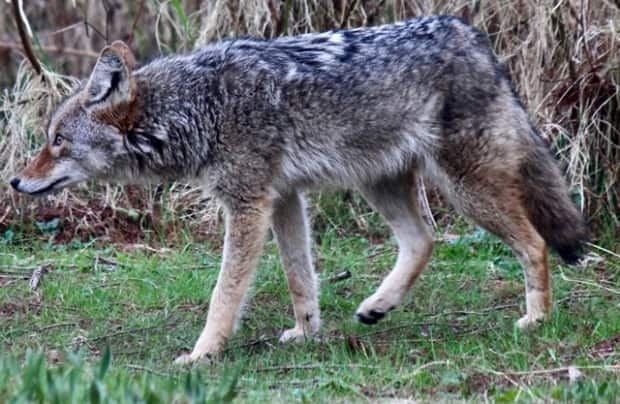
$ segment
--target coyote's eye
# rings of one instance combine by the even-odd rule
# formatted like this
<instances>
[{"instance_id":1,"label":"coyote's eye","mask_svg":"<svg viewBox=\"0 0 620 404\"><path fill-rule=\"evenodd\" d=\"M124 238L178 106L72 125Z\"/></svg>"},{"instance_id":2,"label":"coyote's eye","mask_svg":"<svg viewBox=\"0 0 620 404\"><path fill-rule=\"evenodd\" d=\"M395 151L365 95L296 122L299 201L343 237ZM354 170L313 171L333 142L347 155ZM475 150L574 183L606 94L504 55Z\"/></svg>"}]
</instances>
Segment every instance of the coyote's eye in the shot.
<instances>
[{"instance_id":1,"label":"coyote's eye","mask_svg":"<svg viewBox=\"0 0 620 404\"><path fill-rule=\"evenodd\" d=\"M57 133L54 138L53 142L53 146L60 146L62 143L64 139L64 138L61 134Z\"/></svg>"}]
</instances>

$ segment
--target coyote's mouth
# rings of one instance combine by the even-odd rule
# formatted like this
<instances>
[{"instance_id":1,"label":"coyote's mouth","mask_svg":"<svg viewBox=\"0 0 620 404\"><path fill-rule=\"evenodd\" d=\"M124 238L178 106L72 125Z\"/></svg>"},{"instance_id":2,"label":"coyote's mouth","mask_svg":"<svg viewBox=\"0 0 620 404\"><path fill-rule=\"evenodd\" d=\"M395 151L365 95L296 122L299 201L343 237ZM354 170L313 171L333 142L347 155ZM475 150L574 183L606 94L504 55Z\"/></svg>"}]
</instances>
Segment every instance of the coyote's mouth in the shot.
<instances>
[{"instance_id":1,"label":"coyote's mouth","mask_svg":"<svg viewBox=\"0 0 620 404\"><path fill-rule=\"evenodd\" d=\"M35 196L39 196L52 192L56 186L70 178L69 176L64 176L59 179L55 181L52 182L52 183L45 187L35 191L29 192L29 194Z\"/></svg>"}]
</instances>

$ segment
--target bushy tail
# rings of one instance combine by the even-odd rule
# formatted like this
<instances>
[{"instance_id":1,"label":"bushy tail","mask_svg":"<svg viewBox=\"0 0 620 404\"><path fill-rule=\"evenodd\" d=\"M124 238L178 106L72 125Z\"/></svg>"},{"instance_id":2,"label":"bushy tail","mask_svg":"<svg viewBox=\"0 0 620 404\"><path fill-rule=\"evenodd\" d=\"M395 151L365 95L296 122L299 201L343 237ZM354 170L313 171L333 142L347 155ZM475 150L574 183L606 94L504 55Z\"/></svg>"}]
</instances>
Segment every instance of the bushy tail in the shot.
<instances>
[{"instance_id":1,"label":"bushy tail","mask_svg":"<svg viewBox=\"0 0 620 404\"><path fill-rule=\"evenodd\" d=\"M572 264L578 261L584 251L584 245L588 238L588 232L583 217L569 197L567 187L555 160L546 146L540 143L530 154L521 167L521 173L525 181L527 210L530 220L543 238L563 259L567 263Z\"/></svg>"}]
</instances>

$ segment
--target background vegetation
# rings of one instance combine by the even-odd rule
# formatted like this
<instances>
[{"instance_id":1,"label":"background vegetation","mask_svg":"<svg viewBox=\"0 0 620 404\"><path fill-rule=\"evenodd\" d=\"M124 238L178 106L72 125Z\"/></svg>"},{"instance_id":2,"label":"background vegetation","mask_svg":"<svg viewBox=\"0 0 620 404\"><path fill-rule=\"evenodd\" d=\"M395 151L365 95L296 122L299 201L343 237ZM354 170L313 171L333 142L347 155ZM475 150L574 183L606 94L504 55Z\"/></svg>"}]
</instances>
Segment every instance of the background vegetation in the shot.
<instances>
[{"instance_id":1,"label":"background vegetation","mask_svg":"<svg viewBox=\"0 0 620 404\"><path fill-rule=\"evenodd\" d=\"M403 398L511 401L566 400L614 400L620 393L617 377L620 364L619 263L620 213L620 4L617 0L203 0L34 0L24 2L21 13L36 65L25 57L11 3L0 3L0 271L0 401L84 401L215 402L235 397L250 401ZM129 43L141 62L175 52L186 51L219 38L246 34L266 37L384 23L415 16L440 13L457 15L488 33L500 60L506 65L534 121L556 151L577 202L588 219L594 237L589 256L579 268L560 267L554 274L556 311L551 321L532 334L517 333L512 324L524 309L521 270L508 250L494 239L455 218L431 187L428 193L438 227L436 251L432 263L403 308L390 315L378 328L364 328L350 318L357 304L372 291L394 260L393 242L378 216L354 193L313 195L316 259L322 282L321 304L326 323L320 340L286 348L275 344L277 332L292 325L290 303L273 242L269 242L242 328L218 363L189 371L172 368L170 361L178 353L189 348L202 327L219 261L221 227L216 205L185 184L166 184L145 188L90 184L39 201L10 192L7 182L42 144L48 116L60 99L88 75L101 47L119 38Z\"/></svg>"}]
</instances>

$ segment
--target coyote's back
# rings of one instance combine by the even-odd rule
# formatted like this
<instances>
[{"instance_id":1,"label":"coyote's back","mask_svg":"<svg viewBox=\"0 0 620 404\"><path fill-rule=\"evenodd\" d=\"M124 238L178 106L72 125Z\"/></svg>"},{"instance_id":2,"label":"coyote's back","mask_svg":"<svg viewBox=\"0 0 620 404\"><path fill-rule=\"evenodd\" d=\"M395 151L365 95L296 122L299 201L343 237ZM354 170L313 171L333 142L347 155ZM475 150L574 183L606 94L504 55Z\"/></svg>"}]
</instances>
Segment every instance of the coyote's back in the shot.
<instances>
[{"instance_id":1,"label":"coyote's back","mask_svg":"<svg viewBox=\"0 0 620 404\"><path fill-rule=\"evenodd\" d=\"M232 77L247 76L239 86L249 87L243 98L255 109L255 88L270 110L261 112L261 120L278 125L273 137L282 142L283 156L281 181L286 189L292 184L309 185L313 183L351 187L388 175L394 175L437 155L448 124L457 124L449 113L473 116L487 111L502 93L512 98L511 87L499 69L484 34L454 17L427 17L383 26L288 37L270 41L250 39L229 41L201 51L196 55L197 61L213 61L215 55L223 55L223 68Z\"/></svg>"}]
</instances>

